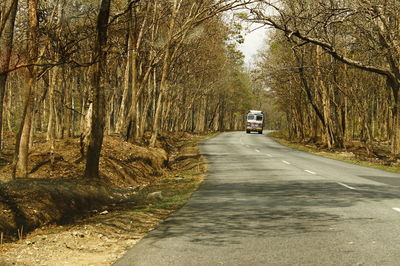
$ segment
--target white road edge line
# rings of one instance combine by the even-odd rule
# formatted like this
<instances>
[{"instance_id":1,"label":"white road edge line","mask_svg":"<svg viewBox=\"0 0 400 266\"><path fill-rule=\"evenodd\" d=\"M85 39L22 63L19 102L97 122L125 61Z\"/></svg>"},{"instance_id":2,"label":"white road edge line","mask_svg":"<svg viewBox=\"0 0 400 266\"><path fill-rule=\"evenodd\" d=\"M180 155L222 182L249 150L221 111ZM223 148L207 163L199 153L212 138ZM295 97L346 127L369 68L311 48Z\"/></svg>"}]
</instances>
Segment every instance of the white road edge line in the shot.
<instances>
[{"instance_id":1,"label":"white road edge line","mask_svg":"<svg viewBox=\"0 0 400 266\"><path fill-rule=\"evenodd\" d=\"M304 171L313 175L317 174L316 173L309 170L304 170Z\"/></svg>"},{"instance_id":2,"label":"white road edge line","mask_svg":"<svg viewBox=\"0 0 400 266\"><path fill-rule=\"evenodd\" d=\"M281 161L284 163L290 165L291 163L284 160Z\"/></svg>"},{"instance_id":3,"label":"white road edge line","mask_svg":"<svg viewBox=\"0 0 400 266\"><path fill-rule=\"evenodd\" d=\"M391 208L395 211L400 212L400 208Z\"/></svg>"},{"instance_id":4,"label":"white road edge line","mask_svg":"<svg viewBox=\"0 0 400 266\"><path fill-rule=\"evenodd\" d=\"M343 183L338 182L338 184L352 190L356 190L356 188L350 186Z\"/></svg>"}]
</instances>

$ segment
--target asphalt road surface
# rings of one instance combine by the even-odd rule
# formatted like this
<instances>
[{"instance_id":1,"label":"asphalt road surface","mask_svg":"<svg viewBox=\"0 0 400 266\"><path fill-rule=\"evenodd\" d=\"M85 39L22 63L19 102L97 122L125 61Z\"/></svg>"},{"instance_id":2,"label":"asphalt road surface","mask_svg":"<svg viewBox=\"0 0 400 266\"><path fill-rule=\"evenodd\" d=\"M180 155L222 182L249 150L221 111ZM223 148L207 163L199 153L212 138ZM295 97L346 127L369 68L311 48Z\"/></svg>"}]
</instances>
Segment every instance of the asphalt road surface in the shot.
<instances>
[{"instance_id":1,"label":"asphalt road surface","mask_svg":"<svg viewBox=\"0 0 400 266\"><path fill-rule=\"evenodd\" d=\"M294 150L280 145L264 135L229 132L205 141L201 147L201 152L207 157L209 168L206 180L185 207L172 216L135 246L114 265L378 265L400 265L400 175L329 159Z\"/></svg>"}]
</instances>

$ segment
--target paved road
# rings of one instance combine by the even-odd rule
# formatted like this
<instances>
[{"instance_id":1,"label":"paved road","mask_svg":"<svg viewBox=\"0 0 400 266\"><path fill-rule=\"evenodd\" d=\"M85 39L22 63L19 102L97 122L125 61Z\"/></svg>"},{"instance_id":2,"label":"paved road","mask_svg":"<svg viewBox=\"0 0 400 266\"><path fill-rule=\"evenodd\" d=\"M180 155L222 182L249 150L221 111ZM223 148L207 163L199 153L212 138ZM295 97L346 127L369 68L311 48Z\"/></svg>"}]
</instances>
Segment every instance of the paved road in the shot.
<instances>
[{"instance_id":1,"label":"paved road","mask_svg":"<svg viewBox=\"0 0 400 266\"><path fill-rule=\"evenodd\" d=\"M222 134L203 143L201 150L209 162L209 171L204 183L191 199L188 204L151 233L125 255L116 265L400 265L400 175L354 165L316 156L284 147L263 135L232 132Z\"/></svg>"}]
</instances>

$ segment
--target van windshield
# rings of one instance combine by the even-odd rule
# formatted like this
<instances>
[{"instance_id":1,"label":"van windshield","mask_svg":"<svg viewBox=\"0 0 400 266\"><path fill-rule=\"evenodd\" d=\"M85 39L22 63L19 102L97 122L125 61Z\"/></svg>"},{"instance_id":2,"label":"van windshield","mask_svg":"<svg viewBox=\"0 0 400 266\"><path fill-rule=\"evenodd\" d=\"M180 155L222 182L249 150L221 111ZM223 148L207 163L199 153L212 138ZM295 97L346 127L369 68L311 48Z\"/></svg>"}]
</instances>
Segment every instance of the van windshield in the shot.
<instances>
[{"instance_id":1,"label":"van windshield","mask_svg":"<svg viewBox=\"0 0 400 266\"><path fill-rule=\"evenodd\" d=\"M263 116L257 115L256 118L257 121L262 121L263 120Z\"/></svg>"},{"instance_id":2,"label":"van windshield","mask_svg":"<svg viewBox=\"0 0 400 266\"><path fill-rule=\"evenodd\" d=\"M253 115L248 115L247 119L250 120L255 120L255 116Z\"/></svg>"}]
</instances>

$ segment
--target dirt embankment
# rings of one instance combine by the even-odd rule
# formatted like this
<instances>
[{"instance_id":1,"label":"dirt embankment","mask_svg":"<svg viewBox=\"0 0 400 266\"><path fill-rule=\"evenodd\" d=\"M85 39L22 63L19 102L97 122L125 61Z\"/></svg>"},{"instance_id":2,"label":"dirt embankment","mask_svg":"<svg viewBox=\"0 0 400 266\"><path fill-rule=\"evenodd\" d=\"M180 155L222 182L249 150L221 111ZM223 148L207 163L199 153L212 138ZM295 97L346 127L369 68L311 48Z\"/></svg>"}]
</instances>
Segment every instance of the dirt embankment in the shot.
<instances>
[{"instance_id":1,"label":"dirt embankment","mask_svg":"<svg viewBox=\"0 0 400 266\"><path fill-rule=\"evenodd\" d=\"M78 138L57 141L54 155L51 156L49 143L44 142L35 144L30 156L30 178L19 178L15 180L9 180L11 168L9 162L1 169L0 178L3 182L0 186L0 230L5 240L11 240L20 237L21 232L29 232L38 227L52 223L63 224L70 223L77 218L87 217L101 211L109 206L137 200L136 199L138 192L149 185L158 177L162 175L168 163L167 151L161 148L150 148L138 146L124 141L117 137L106 137L100 163L101 175L101 180L85 180L82 175L84 167L80 152L80 142ZM2 157L6 161L12 158Z\"/></svg>"},{"instance_id":2,"label":"dirt embankment","mask_svg":"<svg viewBox=\"0 0 400 266\"><path fill-rule=\"evenodd\" d=\"M400 157L391 155L391 148L388 142L382 142L375 141L368 151L361 141L345 141L344 147L340 148L335 147L330 149L320 140L311 139L307 141L297 140L289 140L286 132L280 131L276 131L268 135L273 138L273 139L284 145L297 149L312 153L331 158L350 162L366 166L385 170L400 173Z\"/></svg>"},{"instance_id":3,"label":"dirt embankment","mask_svg":"<svg viewBox=\"0 0 400 266\"><path fill-rule=\"evenodd\" d=\"M125 142L115 137L108 137L104 145L101 163L102 180L88 181L82 178L83 164L79 160L79 140L73 139L57 142L56 155L58 159L51 164L47 143L36 143L35 148L31 155L32 160L31 169L35 169L29 179L21 179L0 184L0 228L0 232L9 232L7 238L14 241L0 244L0 265L110 265L169 215L178 209L187 201L203 180L205 169L205 163L198 150L197 143L204 137L182 134L171 137L161 138L157 149L150 149ZM1 171L3 178L9 170L6 165ZM5 162L11 157L3 156ZM155 197L148 196L155 192ZM31 233L25 234L30 229Z\"/></svg>"}]
</instances>

